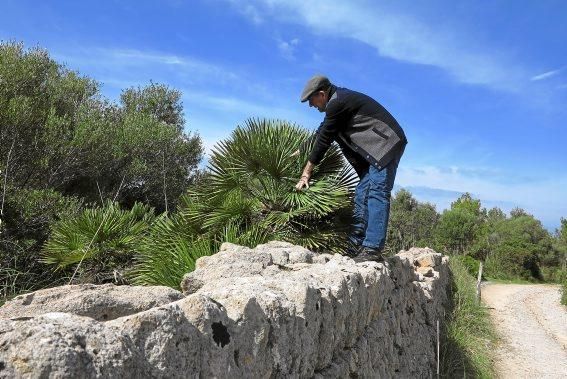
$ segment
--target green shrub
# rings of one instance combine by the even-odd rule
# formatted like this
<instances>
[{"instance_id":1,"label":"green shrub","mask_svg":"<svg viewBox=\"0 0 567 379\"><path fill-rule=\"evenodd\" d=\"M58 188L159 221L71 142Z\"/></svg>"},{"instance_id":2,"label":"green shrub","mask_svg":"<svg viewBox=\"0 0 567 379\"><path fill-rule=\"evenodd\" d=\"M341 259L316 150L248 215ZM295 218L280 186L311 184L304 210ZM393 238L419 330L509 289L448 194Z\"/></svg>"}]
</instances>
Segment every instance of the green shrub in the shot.
<instances>
[{"instance_id":1,"label":"green shrub","mask_svg":"<svg viewBox=\"0 0 567 379\"><path fill-rule=\"evenodd\" d=\"M51 226L59 220L78 215L82 206L82 202L76 198L63 196L58 192L50 189L40 190L18 189L9 186L6 190L4 209L4 217L0 226L0 299L7 299L24 292L33 291L44 287L62 283L64 273L54 273L44 264L39 261L41 254L41 247L49 235Z\"/></svg>"},{"instance_id":2,"label":"green shrub","mask_svg":"<svg viewBox=\"0 0 567 379\"><path fill-rule=\"evenodd\" d=\"M473 278L477 278L480 264L480 261L468 255L454 255L456 256L451 256L451 261L458 261L465 267L467 271Z\"/></svg>"},{"instance_id":3,"label":"green shrub","mask_svg":"<svg viewBox=\"0 0 567 379\"><path fill-rule=\"evenodd\" d=\"M153 223L150 233L142 239L136 261L136 266L129 274L134 284L147 285L165 285L179 290L180 283L184 275L194 270L196 261L199 257L211 255L218 252L222 242L230 242L251 247L254 247L269 240L271 237L258 228L251 228L243 234L236 225L228 224L222 234L215 239L205 234L201 235L195 233L191 225L187 224L185 219L179 215L166 216L164 215Z\"/></svg>"},{"instance_id":4,"label":"green shrub","mask_svg":"<svg viewBox=\"0 0 567 379\"><path fill-rule=\"evenodd\" d=\"M493 278L498 279L514 280L518 279L534 281L543 279L539 266L538 256L531 250L512 245L505 244L497 247L492 253L488 255L486 262L486 275Z\"/></svg>"},{"instance_id":5,"label":"green shrub","mask_svg":"<svg viewBox=\"0 0 567 379\"><path fill-rule=\"evenodd\" d=\"M562 284L567 278L567 270L563 269L560 267L555 267L541 266L541 273L544 280L549 283L555 283Z\"/></svg>"},{"instance_id":6,"label":"green shrub","mask_svg":"<svg viewBox=\"0 0 567 379\"><path fill-rule=\"evenodd\" d=\"M153 210L148 206L137 203L129 210L123 210L117 203L107 202L103 208L86 209L76 217L62 220L54 225L52 233L44 247L43 262L55 266L56 270L65 270L69 272L80 265L79 273L82 281L101 283L122 274L130 266L141 240L149 230L151 224L155 218Z\"/></svg>"}]
</instances>

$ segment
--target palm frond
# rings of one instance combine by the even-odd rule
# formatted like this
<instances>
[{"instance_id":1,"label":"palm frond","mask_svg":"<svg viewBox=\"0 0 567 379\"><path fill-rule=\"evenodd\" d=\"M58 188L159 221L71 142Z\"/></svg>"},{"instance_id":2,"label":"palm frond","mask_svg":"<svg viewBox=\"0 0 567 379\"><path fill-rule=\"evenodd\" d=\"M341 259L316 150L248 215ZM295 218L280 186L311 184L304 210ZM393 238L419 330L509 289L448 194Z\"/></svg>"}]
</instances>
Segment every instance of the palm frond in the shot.
<instances>
[{"instance_id":1,"label":"palm frond","mask_svg":"<svg viewBox=\"0 0 567 379\"><path fill-rule=\"evenodd\" d=\"M127 261L135 252L140 238L146 234L155 216L152 209L148 206L136 203L131 210L122 210L117 203L107 202L104 207L85 210L75 218L62 220L55 224L48 240L43 247L42 262L54 265L58 271L84 261L88 267L90 261L98 261L93 264L105 266L116 257L121 261Z\"/></svg>"},{"instance_id":2,"label":"palm frond","mask_svg":"<svg viewBox=\"0 0 567 379\"><path fill-rule=\"evenodd\" d=\"M310 135L308 131L294 124L278 120L250 119L234 130L229 138L218 143L213 150L207 171L199 182L190 188L181 199L178 214L154 221L151 233L144 240L133 276L135 282L142 284L163 284L177 288L183 275L193 269L195 261L198 257L216 252L221 243L226 241L252 247L270 240L278 239L302 245L312 250L342 252L346 244L346 231L350 222L349 217L356 178L353 171L344 160L337 147L332 146L314 172L309 190L298 192L294 187L308 157L306 150L298 157L291 156Z\"/></svg>"}]
</instances>

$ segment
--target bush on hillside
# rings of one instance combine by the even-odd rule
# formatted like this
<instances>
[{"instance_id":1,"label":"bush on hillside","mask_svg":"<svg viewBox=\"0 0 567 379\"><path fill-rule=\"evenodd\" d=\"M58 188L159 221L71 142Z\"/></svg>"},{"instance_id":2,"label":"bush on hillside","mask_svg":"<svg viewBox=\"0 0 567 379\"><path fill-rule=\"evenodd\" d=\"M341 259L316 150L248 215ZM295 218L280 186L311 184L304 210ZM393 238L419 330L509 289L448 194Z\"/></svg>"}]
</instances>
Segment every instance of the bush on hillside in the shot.
<instances>
[{"instance_id":1,"label":"bush on hillside","mask_svg":"<svg viewBox=\"0 0 567 379\"><path fill-rule=\"evenodd\" d=\"M511 245L500 245L488 257L486 261L486 275L493 278L511 280L517 279L530 280L543 280L542 275L539 267L538 256L531 251L527 250Z\"/></svg>"},{"instance_id":2,"label":"bush on hillside","mask_svg":"<svg viewBox=\"0 0 567 379\"><path fill-rule=\"evenodd\" d=\"M480 261L468 255L464 255L462 256L454 255L456 256L451 256L451 260L454 261L458 261L461 265L465 267L469 275L470 275L475 278L478 276L478 273L480 265Z\"/></svg>"},{"instance_id":3,"label":"bush on hillside","mask_svg":"<svg viewBox=\"0 0 567 379\"><path fill-rule=\"evenodd\" d=\"M101 97L98 84L94 80L80 75L52 59L46 50L38 48L26 50L21 43L1 43L0 44L0 138L0 166L4 172L8 171L8 181L13 187L23 189L53 189L67 195L77 196L89 202L98 202L101 196L106 199L115 198L123 205L131 207L136 201L146 203L158 210L173 209L178 198L192 181L203 152L200 137L184 131L181 93L164 85L152 83L145 87L131 88L123 91L120 104L114 104Z\"/></svg>"}]
</instances>

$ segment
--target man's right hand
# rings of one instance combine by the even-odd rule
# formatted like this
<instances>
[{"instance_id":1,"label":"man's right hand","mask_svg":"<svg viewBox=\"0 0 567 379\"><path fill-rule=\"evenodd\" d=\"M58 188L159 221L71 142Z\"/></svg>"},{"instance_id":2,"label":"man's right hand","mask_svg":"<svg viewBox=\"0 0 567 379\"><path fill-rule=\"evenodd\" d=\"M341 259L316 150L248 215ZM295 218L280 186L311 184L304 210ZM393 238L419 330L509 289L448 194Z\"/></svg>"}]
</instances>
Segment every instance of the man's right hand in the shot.
<instances>
[{"instance_id":1,"label":"man's right hand","mask_svg":"<svg viewBox=\"0 0 567 379\"><path fill-rule=\"evenodd\" d=\"M298 182L295 187L297 190L301 190L305 187L307 190L309 187L309 180L311 177L313 170L315 166L312 162L308 161L305 166L302 173L300 180Z\"/></svg>"},{"instance_id":2,"label":"man's right hand","mask_svg":"<svg viewBox=\"0 0 567 379\"><path fill-rule=\"evenodd\" d=\"M305 187L305 189L308 189L309 187L309 177L304 175L305 176L302 176L296 185L295 188L300 191Z\"/></svg>"},{"instance_id":3,"label":"man's right hand","mask_svg":"<svg viewBox=\"0 0 567 379\"><path fill-rule=\"evenodd\" d=\"M297 150L293 153L289 156L291 157L295 157L300 155L300 151L299 149Z\"/></svg>"}]
</instances>

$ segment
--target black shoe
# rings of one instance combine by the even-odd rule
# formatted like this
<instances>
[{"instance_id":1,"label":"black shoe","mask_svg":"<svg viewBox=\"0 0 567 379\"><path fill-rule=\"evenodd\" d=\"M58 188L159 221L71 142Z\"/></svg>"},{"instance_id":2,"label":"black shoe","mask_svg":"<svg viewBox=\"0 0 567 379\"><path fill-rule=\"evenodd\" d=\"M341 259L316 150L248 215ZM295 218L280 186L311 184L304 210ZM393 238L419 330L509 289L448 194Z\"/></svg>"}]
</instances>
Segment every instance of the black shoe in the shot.
<instances>
[{"instance_id":1,"label":"black shoe","mask_svg":"<svg viewBox=\"0 0 567 379\"><path fill-rule=\"evenodd\" d=\"M353 258L360 254L361 250L362 247L351 244L349 244L346 249L344 255L349 256L347 257Z\"/></svg>"},{"instance_id":2,"label":"black shoe","mask_svg":"<svg viewBox=\"0 0 567 379\"><path fill-rule=\"evenodd\" d=\"M353 258L354 261L358 263L368 261L381 262L385 261L380 250L367 247L362 247L359 254Z\"/></svg>"}]
</instances>

